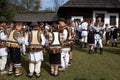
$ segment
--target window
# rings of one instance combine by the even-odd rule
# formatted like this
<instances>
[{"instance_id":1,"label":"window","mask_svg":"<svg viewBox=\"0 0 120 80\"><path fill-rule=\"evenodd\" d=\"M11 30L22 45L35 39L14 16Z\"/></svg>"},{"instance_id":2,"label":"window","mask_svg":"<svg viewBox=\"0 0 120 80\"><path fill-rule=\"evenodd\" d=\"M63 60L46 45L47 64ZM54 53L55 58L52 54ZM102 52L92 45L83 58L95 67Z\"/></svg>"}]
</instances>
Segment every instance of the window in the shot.
<instances>
[{"instance_id":1,"label":"window","mask_svg":"<svg viewBox=\"0 0 120 80\"><path fill-rule=\"evenodd\" d=\"M116 23L116 16L110 16L110 25L115 25Z\"/></svg>"}]
</instances>

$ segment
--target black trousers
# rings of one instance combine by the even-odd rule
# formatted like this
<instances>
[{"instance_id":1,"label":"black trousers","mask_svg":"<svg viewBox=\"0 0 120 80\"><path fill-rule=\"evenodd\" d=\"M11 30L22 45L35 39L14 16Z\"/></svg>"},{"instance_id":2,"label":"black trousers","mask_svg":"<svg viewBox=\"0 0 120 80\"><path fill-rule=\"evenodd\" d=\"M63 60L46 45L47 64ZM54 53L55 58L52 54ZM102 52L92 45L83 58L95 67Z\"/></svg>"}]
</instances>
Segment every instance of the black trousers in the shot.
<instances>
[{"instance_id":1,"label":"black trousers","mask_svg":"<svg viewBox=\"0 0 120 80\"><path fill-rule=\"evenodd\" d=\"M20 67L21 65L21 57L20 48L9 48L9 50L10 62L11 63L15 66L13 67Z\"/></svg>"}]
</instances>

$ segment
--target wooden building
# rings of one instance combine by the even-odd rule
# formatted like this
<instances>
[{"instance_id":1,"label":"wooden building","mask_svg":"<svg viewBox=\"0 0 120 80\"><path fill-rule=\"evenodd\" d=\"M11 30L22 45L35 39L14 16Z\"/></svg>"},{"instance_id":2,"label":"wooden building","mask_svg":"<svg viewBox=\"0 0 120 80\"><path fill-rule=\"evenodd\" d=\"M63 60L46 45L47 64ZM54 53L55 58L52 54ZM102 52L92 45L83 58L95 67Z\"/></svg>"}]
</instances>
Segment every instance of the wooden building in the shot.
<instances>
[{"instance_id":1,"label":"wooden building","mask_svg":"<svg viewBox=\"0 0 120 80\"><path fill-rule=\"evenodd\" d=\"M95 21L97 20L95 19L99 16L101 16L103 20L104 23L106 24L110 24L112 26L115 22L118 27L120 24L120 0L69 0L69 1L59 8L58 12L58 16L60 17L64 17L68 19L74 19L78 18L82 20L85 18L93 18L94 20Z\"/></svg>"},{"instance_id":2,"label":"wooden building","mask_svg":"<svg viewBox=\"0 0 120 80\"><path fill-rule=\"evenodd\" d=\"M36 22L40 23L38 22L48 22L49 23L54 22L58 20L58 17L56 13L52 12L42 12L40 13L19 13L14 16L13 21L14 22L22 22L27 23Z\"/></svg>"}]
</instances>

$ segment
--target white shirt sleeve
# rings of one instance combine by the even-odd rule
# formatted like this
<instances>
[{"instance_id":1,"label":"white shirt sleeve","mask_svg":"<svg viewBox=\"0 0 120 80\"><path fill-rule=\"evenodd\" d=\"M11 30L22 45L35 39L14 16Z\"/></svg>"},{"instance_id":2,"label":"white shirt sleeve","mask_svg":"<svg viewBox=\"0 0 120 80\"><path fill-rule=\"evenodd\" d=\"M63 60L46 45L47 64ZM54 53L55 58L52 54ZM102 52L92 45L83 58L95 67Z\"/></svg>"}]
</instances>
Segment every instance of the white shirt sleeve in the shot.
<instances>
[{"instance_id":1,"label":"white shirt sleeve","mask_svg":"<svg viewBox=\"0 0 120 80\"><path fill-rule=\"evenodd\" d=\"M25 40L25 45L29 45L28 36L29 38L28 33L26 33Z\"/></svg>"},{"instance_id":2,"label":"white shirt sleeve","mask_svg":"<svg viewBox=\"0 0 120 80\"><path fill-rule=\"evenodd\" d=\"M67 38L68 33L66 29L64 29L63 34L63 40L64 42Z\"/></svg>"},{"instance_id":3,"label":"white shirt sleeve","mask_svg":"<svg viewBox=\"0 0 120 80\"><path fill-rule=\"evenodd\" d=\"M45 41L46 41L44 36L45 35L41 34L41 41L42 39L41 45L45 45Z\"/></svg>"},{"instance_id":4,"label":"white shirt sleeve","mask_svg":"<svg viewBox=\"0 0 120 80\"><path fill-rule=\"evenodd\" d=\"M8 40L8 39L7 35L3 32L1 32L0 35L0 40Z\"/></svg>"}]
</instances>

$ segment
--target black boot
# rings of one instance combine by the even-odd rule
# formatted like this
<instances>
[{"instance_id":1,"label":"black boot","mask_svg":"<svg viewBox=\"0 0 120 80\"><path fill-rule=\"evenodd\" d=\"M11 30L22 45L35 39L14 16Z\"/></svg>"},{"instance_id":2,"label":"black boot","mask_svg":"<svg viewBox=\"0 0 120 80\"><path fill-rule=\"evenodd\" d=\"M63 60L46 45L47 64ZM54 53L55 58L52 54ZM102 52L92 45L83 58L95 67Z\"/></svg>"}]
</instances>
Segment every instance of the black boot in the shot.
<instances>
[{"instance_id":1,"label":"black boot","mask_svg":"<svg viewBox=\"0 0 120 80\"><path fill-rule=\"evenodd\" d=\"M91 50L89 49L88 53L91 54Z\"/></svg>"},{"instance_id":2,"label":"black boot","mask_svg":"<svg viewBox=\"0 0 120 80\"><path fill-rule=\"evenodd\" d=\"M117 47L117 43L115 43L115 47Z\"/></svg>"},{"instance_id":3,"label":"black boot","mask_svg":"<svg viewBox=\"0 0 120 80\"><path fill-rule=\"evenodd\" d=\"M97 47L93 49L96 51L93 52L97 53Z\"/></svg>"},{"instance_id":4,"label":"black boot","mask_svg":"<svg viewBox=\"0 0 120 80\"><path fill-rule=\"evenodd\" d=\"M84 43L84 48L87 48L87 43Z\"/></svg>"},{"instance_id":5,"label":"black boot","mask_svg":"<svg viewBox=\"0 0 120 80\"><path fill-rule=\"evenodd\" d=\"M103 48L100 48L100 53L102 56L103 52Z\"/></svg>"},{"instance_id":6,"label":"black boot","mask_svg":"<svg viewBox=\"0 0 120 80\"><path fill-rule=\"evenodd\" d=\"M94 53L93 50L89 50L89 54L93 54Z\"/></svg>"},{"instance_id":7,"label":"black boot","mask_svg":"<svg viewBox=\"0 0 120 80\"><path fill-rule=\"evenodd\" d=\"M78 43L80 44L80 48L82 48L83 44L83 42Z\"/></svg>"},{"instance_id":8,"label":"black boot","mask_svg":"<svg viewBox=\"0 0 120 80\"><path fill-rule=\"evenodd\" d=\"M112 43L112 47L114 47L114 43Z\"/></svg>"}]
</instances>

